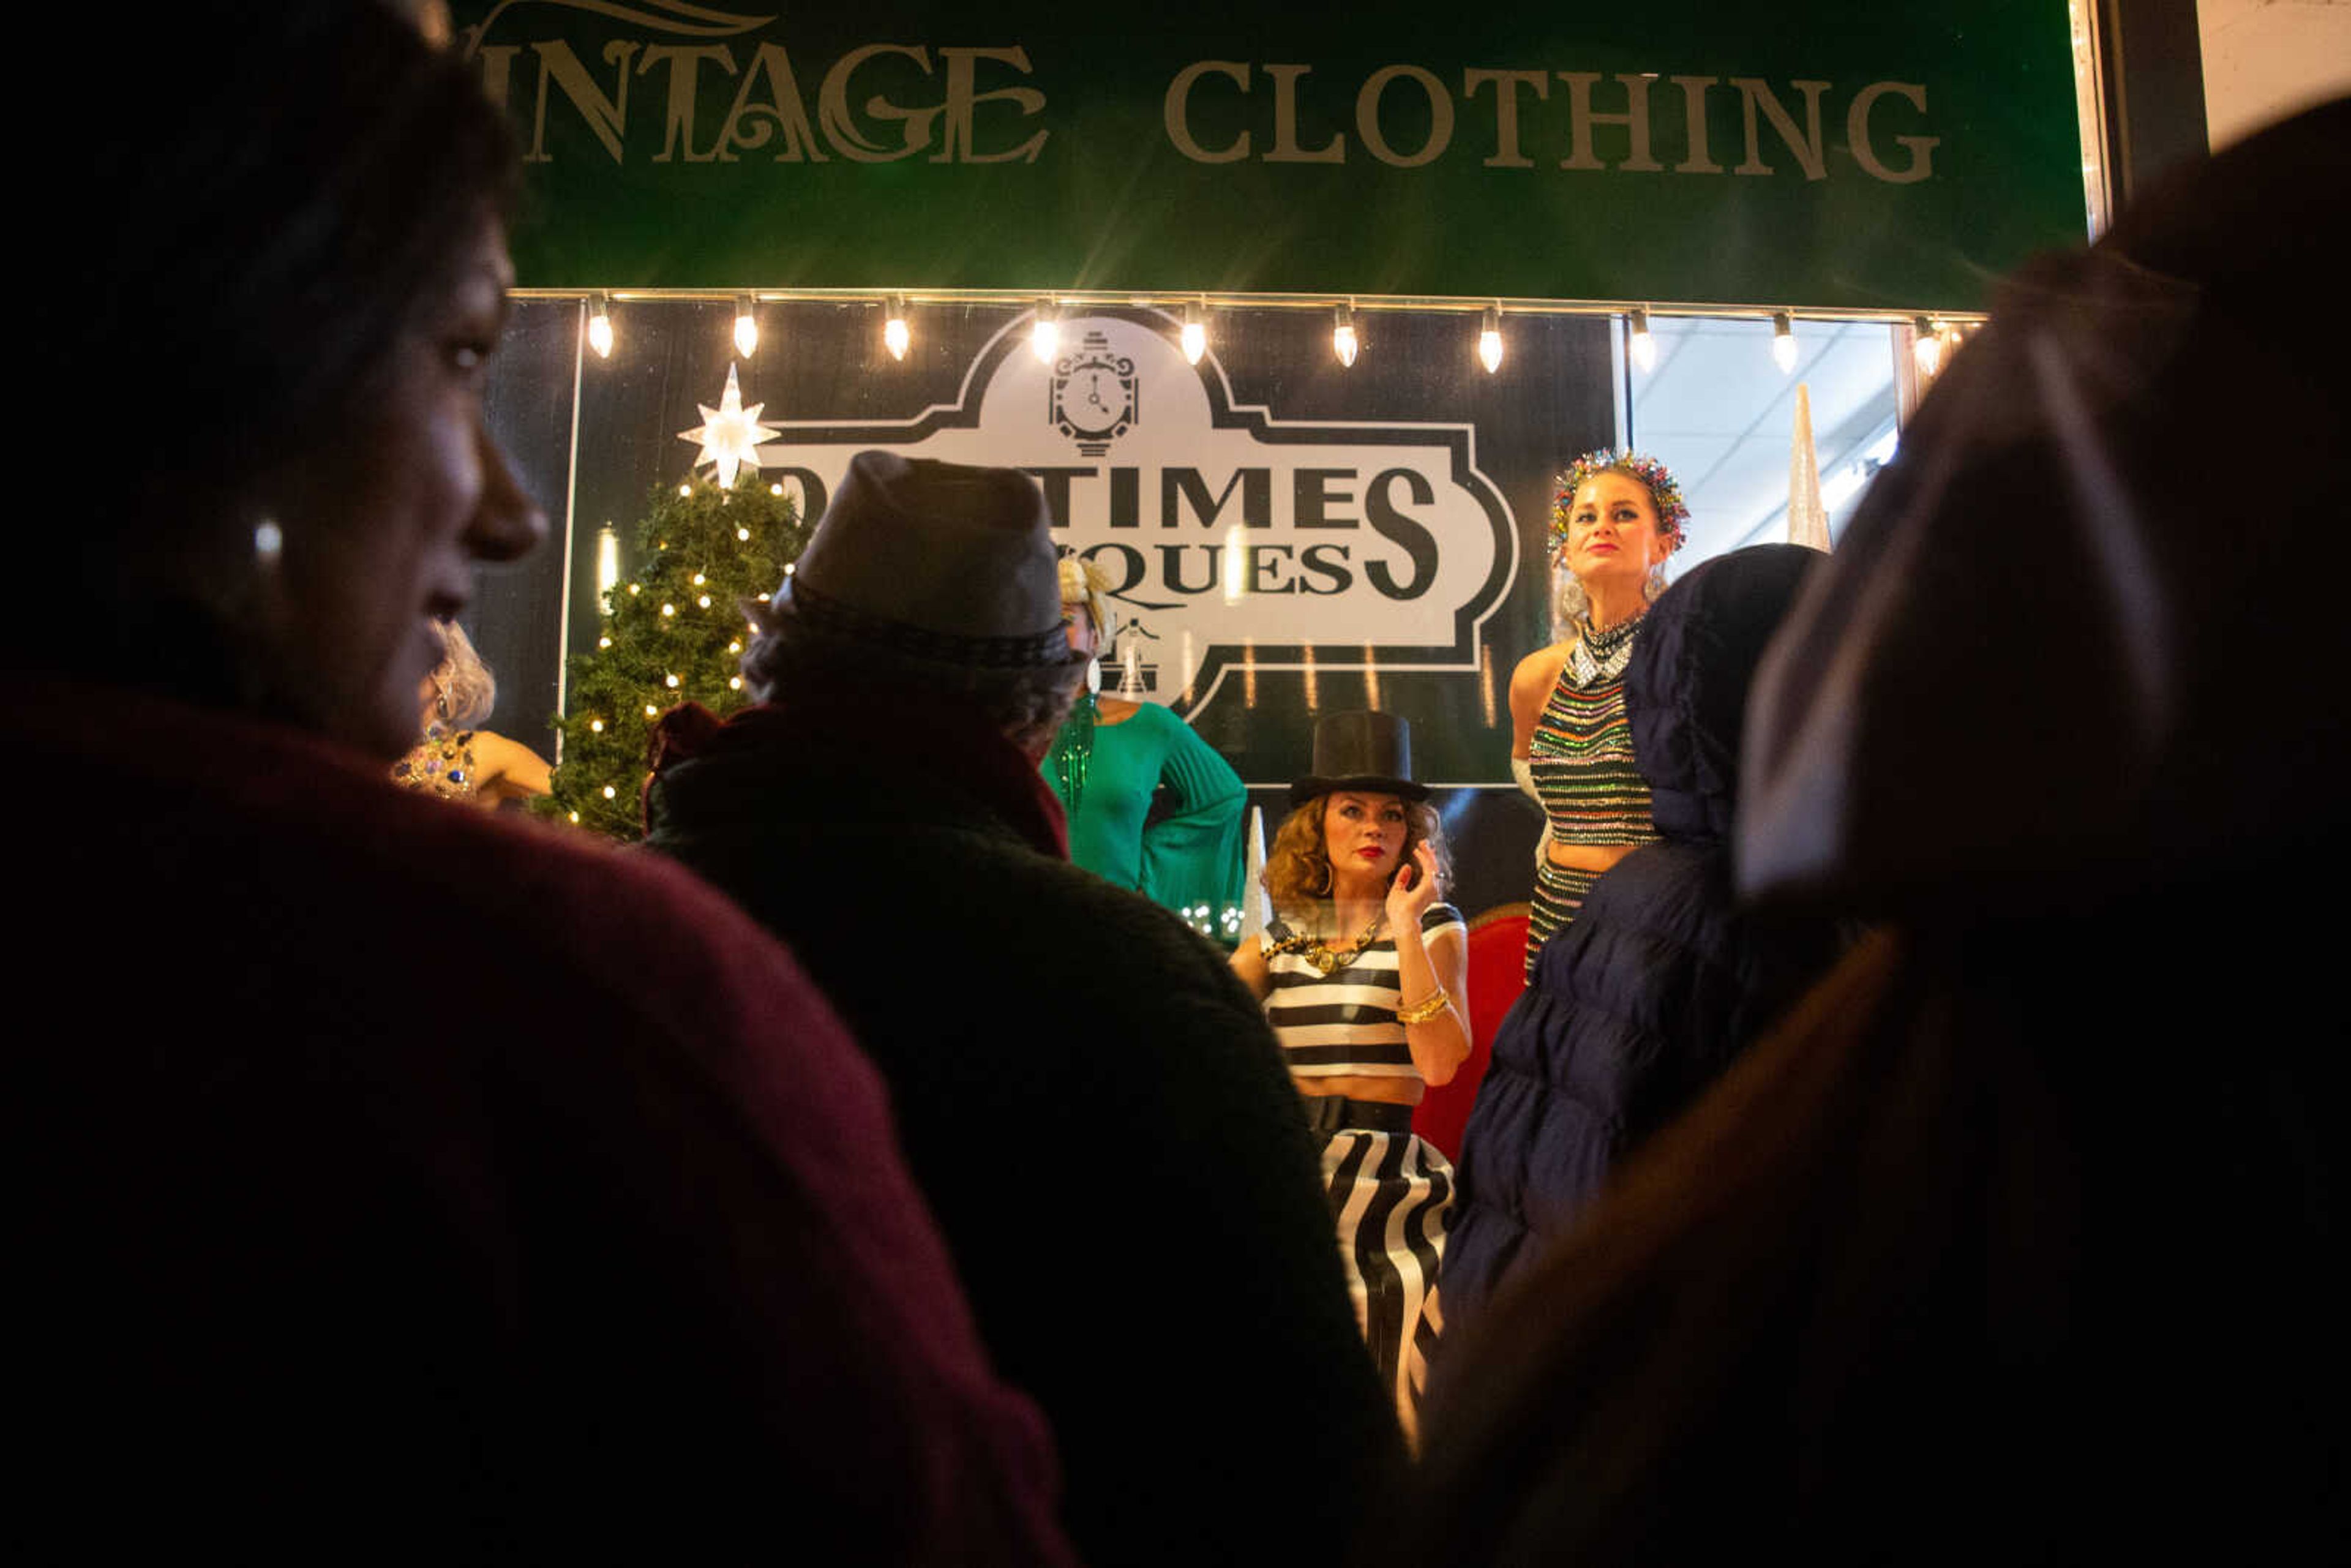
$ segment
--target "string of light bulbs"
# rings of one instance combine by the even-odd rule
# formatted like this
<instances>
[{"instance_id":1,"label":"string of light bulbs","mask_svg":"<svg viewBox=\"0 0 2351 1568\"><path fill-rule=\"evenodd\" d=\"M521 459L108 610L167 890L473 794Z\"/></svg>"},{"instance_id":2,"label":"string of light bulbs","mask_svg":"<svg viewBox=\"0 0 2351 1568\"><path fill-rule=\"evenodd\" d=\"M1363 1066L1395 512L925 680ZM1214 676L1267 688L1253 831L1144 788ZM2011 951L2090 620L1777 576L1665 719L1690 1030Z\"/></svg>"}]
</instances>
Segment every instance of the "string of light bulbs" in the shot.
<instances>
[{"instance_id":1,"label":"string of light bulbs","mask_svg":"<svg viewBox=\"0 0 2351 1568\"><path fill-rule=\"evenodd\" d=\"M1507 356L1505 318L1599 314L1624 319L1626 356L1635 371L1654 371L1659 356L1651 315L1757 320L1770 324L1771 358L1783 373L1793 373L1801 357L1797 310L1785 308L1496 300L1471 306L1457 298L1391 297L1374 301L1278 295L1243 295L1217 300L1204 293L1187 296L1138 295L1090 291L1033 298L1028 341L1034 357L1050 364L1061 352L1064 312L1102 304L1159 309L1176 319L1176 340L1188 363L1198 364L1211 346L1210 322L1217 310L1311 308L1332 312L1331 351L1342 368L1353 368L1367 346L1361 319L1365 312L1432 311L1478 315L1472 354L1488 374L1499 374ZM904 362L914 340L910 306L918 298L900 291L876 298L869 291L816 289L716 296L733 301L733 344L740 358L752 359L759 347L758 306L792 300L879 303L883 312L882 343L892 361ZM1923 380L1934 379L1982 317L1828 308L1803 311L1802 320L1869 321L1908 329L1917 371ZM586 343L600 359L610 360L617 343L612 291L598 290L584 295ZM1022 297L987 290L949 290L918 297L925 305L1006 304ZM629 292L628 302L709 299L715 297L692 291ZM515 290L517 298L582 298L577 290Z\"/></svg>"}]
</instances>

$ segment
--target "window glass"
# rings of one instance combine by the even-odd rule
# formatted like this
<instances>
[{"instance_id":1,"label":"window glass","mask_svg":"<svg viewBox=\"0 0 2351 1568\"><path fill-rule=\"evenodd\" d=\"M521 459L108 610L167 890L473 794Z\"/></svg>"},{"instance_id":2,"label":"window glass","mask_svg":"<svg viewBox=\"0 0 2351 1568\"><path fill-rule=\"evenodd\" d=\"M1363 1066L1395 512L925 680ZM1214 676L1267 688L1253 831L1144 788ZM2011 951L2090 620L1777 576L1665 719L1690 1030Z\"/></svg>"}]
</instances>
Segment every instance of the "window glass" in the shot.
<instances>
[{"instance_id":1,"label":"window glass","mask_svg":"<svg viewBox=\"0 0 2351 1568\"><path fill-rule=\"evenodd\" d=\"M1750 544L1785 540L1798 388L1808 392L1813 440L1832 539L1841 533L1869 478L1894 452L1897 428L1897 329L1885 323L1795 319L1793 367L1784 371L1774 359L1772 327L1763 319L1657 316L1651 319L1655 361L1646 371L1626 357L1627 444L1667 463L1679 481L1691 512L1688 544L1669 565L1676 575L1702 559Z\"/></svg>"}]
</instances>

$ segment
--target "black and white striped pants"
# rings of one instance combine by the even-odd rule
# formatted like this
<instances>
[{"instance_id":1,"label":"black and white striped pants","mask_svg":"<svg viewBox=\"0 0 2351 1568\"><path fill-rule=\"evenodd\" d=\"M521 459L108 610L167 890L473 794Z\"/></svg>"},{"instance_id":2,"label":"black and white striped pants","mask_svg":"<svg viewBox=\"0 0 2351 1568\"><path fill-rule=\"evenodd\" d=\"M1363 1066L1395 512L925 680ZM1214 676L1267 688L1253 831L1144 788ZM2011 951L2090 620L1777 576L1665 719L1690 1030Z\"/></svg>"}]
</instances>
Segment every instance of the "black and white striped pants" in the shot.
<instances>
[{"instance_id":1,"label":"black and white striped pants","mask_svg":"<svg viewBox=\"0 0 2351 1568\"><path fill-rule=\"evenodd\" d=\"M1436 1291L1454 1175L1442 1155L1411 1133L1346 1127L1329 1133L1322 1152L1322 1169L1351 1297L1384 1385L1390 1390L1407 1436L1416 1434L1417 1409L1442 1322Z\"/></svg>"}]
</instances>

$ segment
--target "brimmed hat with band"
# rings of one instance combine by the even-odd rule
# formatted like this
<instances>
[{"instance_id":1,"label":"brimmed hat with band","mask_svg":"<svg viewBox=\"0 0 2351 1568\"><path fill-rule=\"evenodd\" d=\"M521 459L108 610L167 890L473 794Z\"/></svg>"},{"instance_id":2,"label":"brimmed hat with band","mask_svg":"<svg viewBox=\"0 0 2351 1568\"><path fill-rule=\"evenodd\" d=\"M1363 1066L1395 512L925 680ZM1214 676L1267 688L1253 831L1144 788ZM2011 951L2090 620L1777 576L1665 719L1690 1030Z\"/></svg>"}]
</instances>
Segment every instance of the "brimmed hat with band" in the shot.
<instances>
[{"instance_id":1,"label":"brimmed hat with band","mask_svg":"<svg viewBox=\"0 0 2351 1568\"><path fill-rule=\"evenodd\" d=\"M1060 579L1046 500L1035 480L1015 469L967 465L868 450L855 455L797 564L770 601L769 611L830 635L868 643L898 658L970 671L1009 671L1079 663L1064 630Z\"/></svg>"},{"instance_id":2,"label":"brimmed hat with band","mask_svg":"<svg viewBox=\"0 0 2351 1568\"><path fill-rule=\"evenodd\" d=\"M1314 733L1311 773L1296 780L1290 788L1290 804L1299 806L1316 797L1341 789L1395 795L1410 801L1426 800L1430 789L1413 780L1409 724L1404 718L1376 710L1326 714L1318 718Z\"/></svg>"}]
</instances>

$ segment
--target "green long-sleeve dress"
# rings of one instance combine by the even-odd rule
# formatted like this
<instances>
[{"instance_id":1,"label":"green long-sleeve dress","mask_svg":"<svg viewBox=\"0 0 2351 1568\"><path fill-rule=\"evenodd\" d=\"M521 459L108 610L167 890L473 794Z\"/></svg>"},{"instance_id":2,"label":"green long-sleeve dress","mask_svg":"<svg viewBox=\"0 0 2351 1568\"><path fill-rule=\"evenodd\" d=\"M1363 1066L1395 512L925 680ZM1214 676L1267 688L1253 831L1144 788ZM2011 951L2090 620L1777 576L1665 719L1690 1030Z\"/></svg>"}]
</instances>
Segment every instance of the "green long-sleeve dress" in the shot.
<instances>
[{"instance_id":1,"label":"green long-sleeve dress","mask_svg":"<svg viewBox=\"0 0 2351 1568\"><path fill-rule=\"evenodd\" d=\"M1245 873L1242 847L1247 791L1233 769L1186 723L1159 705L1145 703L1119 724L1101 724L1095 697L1081 696L1040 767L1067 810L1072 861L1120 886L1136 889L1228 947L1238 936ZM1158 816L1152 813L1155 794L1164 783L1170 794Z\"/></svg>"}]
</instances>

